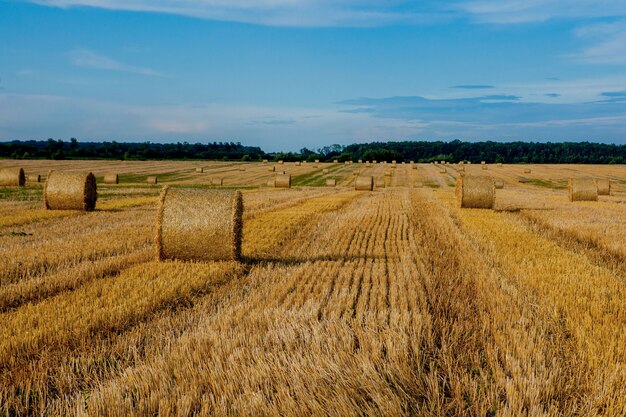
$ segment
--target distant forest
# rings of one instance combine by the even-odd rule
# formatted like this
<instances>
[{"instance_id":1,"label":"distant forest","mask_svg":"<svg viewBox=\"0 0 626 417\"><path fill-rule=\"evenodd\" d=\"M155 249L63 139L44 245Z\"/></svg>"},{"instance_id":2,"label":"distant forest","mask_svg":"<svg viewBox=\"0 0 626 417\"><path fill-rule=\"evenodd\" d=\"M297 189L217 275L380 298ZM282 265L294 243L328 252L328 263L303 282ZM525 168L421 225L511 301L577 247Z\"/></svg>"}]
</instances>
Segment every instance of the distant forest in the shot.
<instances>
[{"instance_id":1,"label":"distant forest","mask_svg":"<svg viewBox=\"0 0 626 417\"><path fill-rule=\"evenodd\" d=\"M465 142L457 140L449 142L437 141L398 141L326 146L314 151L304 148L297 152L266 153L259 147L245 146L238 142L189 143L183 142L164 144L147 142L143 143L109 142L80 142L74 138L69 141L49 139L45 141L22 141L0 142L0 158L25 159L105 159L128 160L223 160L256 161L263 159L292 161L303 160L313 161L317 159L324 161L336 159L343 162L348 160L407 161L423 162L440 161L454 162L463 161L480 162L529 163L621 164L626 164L626 145L605 144L585 142L542 143L534 142Z\"/></svg>"}]
</instances>

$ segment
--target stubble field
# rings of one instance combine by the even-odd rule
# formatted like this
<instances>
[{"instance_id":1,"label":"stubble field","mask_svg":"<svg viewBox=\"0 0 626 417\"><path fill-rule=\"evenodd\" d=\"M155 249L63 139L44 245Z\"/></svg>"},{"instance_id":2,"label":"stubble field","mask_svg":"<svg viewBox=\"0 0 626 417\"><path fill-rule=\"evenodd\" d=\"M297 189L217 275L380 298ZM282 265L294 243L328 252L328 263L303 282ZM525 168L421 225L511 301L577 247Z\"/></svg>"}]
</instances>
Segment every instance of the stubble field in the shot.
<instances>
[{"instance_id":1,"label":"stubble field","mask_svg":"<svg viewBox=\"0 0 626 417\"><path fill-rule=\"evenodd\" d=\"M95 212L43 210L41 203L42 184L29 183L23 188L0 187L0 416L27 415L129 416L134 415L228 415L617 416L626 412L626 166L522 165L465 165L465 174L487 175L504 180L504 188L497 190L495 210L459 209L454 205L454 183L460 167L425 164L325 164L200 162L0 161L0 168L19 165L29 174L46 174L48 170L92 171L98 179L98 201ZM242 189L245 203L242 262L156 262L153 245L156 204L161 185L210 188L211 178L222 178L224 188ZM610 178L613 192L595 202L568 202L567 177ZM292 175L292 189L269 188L270 166ZM373 175L381 186L370 192L354 192L355 175ZM120 185L101 185L102 176L111 171L120 174ZM159 186L146 185L146 176L157 175ZM323 187L327 178L337 179L337 187Z\"/></svg>"}]
</instances>

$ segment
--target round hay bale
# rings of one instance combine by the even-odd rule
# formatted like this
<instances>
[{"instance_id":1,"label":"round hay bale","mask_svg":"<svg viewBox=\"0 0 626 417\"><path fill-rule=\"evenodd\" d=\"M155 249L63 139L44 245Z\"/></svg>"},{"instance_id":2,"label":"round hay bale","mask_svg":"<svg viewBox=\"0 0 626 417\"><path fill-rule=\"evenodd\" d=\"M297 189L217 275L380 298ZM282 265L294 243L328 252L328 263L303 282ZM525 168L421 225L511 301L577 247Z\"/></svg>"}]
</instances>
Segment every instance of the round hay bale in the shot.
<instances>
[{"instance_id":1,"label":"round hay bale","mask_svg":"<svg viewBox=\"0 0 626 417\"><path fill-rule=\"evenodd\" d=\"M279 160L277 163L280 165L284 164L284 161L283 160Z\"/></svg>"},{"instance_id":2,"label":"round hay bale","mask_svg":"<svg viewBox=\"0 0 626 417\"><path fill-rule=\"evenodd\" d=\"M272 178L268 180L267 185L267 186L271 187L275 187L275 180L276 179Z\"/></svg>"},{"instance_id":3,"label":"round hay bale","mask_svg":"<svg viewBox=\"0 0 626 417\"><path fill-rule=\"evenodd\" d=\"M25 185L26 179L23 168L16 167L14 168L4 168L0 169L0 186L20 186L20 187Z\"/></svg>"},{"instance_id":4,"label":"round hay bale","mask_svg":"<svg viewBox=\"0 0 626 417\"><path fill-rule=\"evenodd\" d=\"M202 173L204 172L204 168L203 167L199 167L195 169L195 172L198 173Z\"/></svg>"},{"instance_id":5,"label":"round hay bale","mask_svg":"<svg viewBox=\"0 0 626 417\"><path fill-rule=\"evenodd\" d=\"M336 179L327 179L325 185L328 187L335 187L336 185Z\"/></svg>"},{"instance_id":6,"label":"round hay bale","mask_svg":"<svg viewBox=\"0 0 626 417\"><path fill-rule=\"evenodd\" d=\"M155 176L148 176L146 180L146 183L150 185L156 185L158 182L158 178Z\"/></svg>"},{"instance_id":7,"label":"round hay bale","mask_svg":"<svg viewBox=\"0 0 626 417\"><path fill-rule=\"evenodd\" d=\"M459 168L458 166L458 171L465 172L465 168L464 166L460 166Z\"/></svg>"},{"instance_id":8,"label":"round hay bale","mask_svg":"<svg viewBox=\"0 0 626 417\"><path fill-rule=\"evenodd\" d=\"M591 178L570 178L568 182L568 194L570 202L577 201L598 201L598 188L595 181Z\"/></svg>"},{"instance_id":9,"label":"round hay bale","mask_svg":"<svg viewBox=\"0 0 626 417\"><path fill-rule=\"evenodd\" d=\"M91 172L87 173L81 173L54 171L49 171L43 191L43 203L45 208L51 210L78 210L91 211L95 208L97 197L97 188L95 176Z\"/></svg>"},{"instance_id":10,"label":"round hay bale","mask_svg":"<svg viewBox=\"0 0 626 417\"><path fill-rule=\"evenodd\" d=\"M293 165L297 166L301 166L301 162L295 162L295 164Z\"/></svg>"},{"instance_id":11,"label":"round hay bale","mask_svg":"<svg viewBox=\"0 0 626 417\"><path fill-rule=\"evenodd\" d=\"M117 184L119 183L119 179L118 174L105 174L104 178L103 180L104 184Z\"/></svg>"},{"instance_id":12,"label":"round hay bale","mask_svg":"<svg viewBox=\"0 0 626 417\"><path fill-rule=\"evenodd\" d=\"M323 174L328 174L329 173L329 169L326 168L322 170Z\"/></svg>"},{"instance_id":13,"label":"round hay bale","mask_svg":"<svg viewBox=\"0 0 626 417\"><path fill-rule=\"evenodd\" d=\"M211 180L211 185L222 186L223 184L223 178L219 177L212 177Z\"/></svg>"},{"instance_id":14,"label":"round hay bale","mask_svg":"<svg viewBox=\"0 0 626 417\"><path fill-rule=\"evenodd\" d=\"M497 163L497 167L501 167L504 165L501 163Z\"/></svg>"},{"instance_id":15,"label":"round hay bale","mask_svg":"<svg viewBox=\"0 0 626 417\"><path fill-rule=\"evenodd\" d=\"M321 162L320 161L319 159L315 159L314 161L316 164Z\"/></svg>"},{"instance_id":16,"label":"round hay bale","mask_svg":"<svg viewBox=\"0 0 626 417\"><path fill-rule=\"evenodd\" d=\"M494 181L494 185L496 189L503 189L504 187L504 181L501 179L495 179Z\"/></svg>"},{"instance_id":17,"label":"round hay bale","mask_svg":"<svg viewBox=\"0 0 626 417\"><path fill-rule=\"evenodd\" d=\"M181 189L165 186L161 193L157 214L155 246L158 260L172 259L209 261L230 260L237 260L241 258L241 254L243 202L241 191L205 189Z\"/></svg>"},{"instance_id":18,"label":"round hay bale","mask_svg":"<svg viewBox=\"0 0 626 417\"><path fill-rule=\"evenodd\" d=\"M274 187L277 188L290 188L291 186L291 175L282 173L284 174L277 175L275 179Z\"/></svg>"},{"instance_id":19,"label":"round hay bale","mask_svg":"<svg viewBox=\"0 0 626 417\"><path fill-rule=\"evenodd\" d=\"M597 179L596 182L597 187L598 191L598 195L610 195L611 189L611 183L609 179Z\"/></svg>"},{"instance_id":20,"label":"round hay bale","mask_svg":"<svg viewBox=\"0 0 626 417\"><path fill-rule=\"evenodd\" d=\"M345 161L344 163L345 165L349 165L351 163L349 161Z\"/></svg>"},{"instance_id":21,"label":"round hay bale","mask_svg":"<svg viewBox=\"0 0 626 417\"><path fill-rule=\"evenodd\" d=\"M355 183L355 190L360 191L372 191L373 187L374 181L372 176L360 176L356 178Z\"/></svg>"},{"instance_id":22,"label":"round hay bale","mask_svg":"<svg viewBox=\"0 0 626 417\"><path fill-rule=\"evenodd\" d=\"M41 175L39 174L30 174L26 176L26 181L29 182L34 182L38 183L41 182Z\"/></svg>"},{"instance_id":23,"label":"round hay bale","mask_svg":"<svg viewBox=\"0 0 626 417\"><path fill-rule=\"evenodd\" d=\"M267 164L268 162L268 160L267 159L263 159L262 162L262 163Z\"/></svg>"},{"instance_id":24,"label":"round hay bale","mask_svg":"<svg viewBox=\"0 0 626 417\"><path fill-rule=\"evenodd\" d=\"M528 179L525 177L522 176L518 177L518 182L520 183L524 183L528 182Z\"/></svg>"},{"instance_id":25,"label":"round hay bale","mask_svg":"<svg viewBox=\"0 0 626 417\"><path fill-rule=\"evenodd\" d=\"M384 174L384 176L391 176L392 174L392 172L390 171L385 171Z\"/></svg>"},{"instance_id":26,"label":"round hay bale","mask_svg":"<svg viewBox=\"0 0 626 417\"><path fill-rule=\"evenodd\" d=\"M333 163L338 163L339 162L336 158L335 160L334 158Z\"/></svg>"},{"instance_id":27,"label":"round hay bale","mask_svg":"<svg viewBox=\"0 0 626 417\"><path fill-rule=\"evenodd\" d=\"M439 172L440 174L444 174L447 173L447 169L442 167L443 168L440 168Z\"/></svg>"},{"instance_id":28,"label":"round hay bale","mask_svg":"<svg viewBox=\"0 0 626 417\"><path fill-rule=\"evenodd\" d=\"M532 173L531 172L531 169L524 169L523 173L528 174Z\"/></svg>"},{"instance_id":29,"label":"round hay bale","mask_svg":"<svg viewBox=\"0 0 626 417\"><path fill-rule=\"evenodd\" d=\"M485 208L489 209L493 208L495 197L495 191L494 182L491 177L483 176L459 176L456 180L456 190L455 188L457 206L463 208Z\"/></svg>"},{"instance_id":30,"label":"round hay bale","mask_svg":"<svg viewBox=\"0 0 626 417\"><path fill-rule=\"evenodd\" d=\"M488 166L486 165L481 165L481 169L484 170L488 170Z\"/></svg>"},{"instance_id":31,"label":"round hay bale","mask_svg":"<svg viewBox=\"0 0 626 417\"><path fill-rule=\"evenodd\" d=\"M481 165L485 165L486 163L486 161L481 161Z\"/></svg>"},{"instance_id":32,"label":"round hay bale","mask_svg":"<svg viewBox=\"0 0 626 417\"><path fill-rule=\"evenodd\" d=\"M246 168L245 167L241 167L240 166L239 171L243 171L241 172L246 171Z\"/></svg>"},{"instance_id":33,"label":"round hay bale","mask_svg":"<svg viewBox=\"0 0 626 417\"><path fill-rule=\"evenodd\" d=\"M377 164L377 160L373 160L372 162L373 164Z\"/></svg>"},{"instance_id":34,"label":"round hay bale","mask_svg":"<svg viewBox=\"0 0 626 417\"><path fill-rule=\"evenodd\" d=\"M363 160L359 159L358 162L359 164L363 163Z\"/></svg>"},{"instance_id":35,"label":"round hay bale","mask_svg":"<svg viewBox=\"0 0 626 417\"><path fill-rule=\"evenodd\" d=\"M275 172L276 168L277 167L273 166L269 168L268 167L268 172Z\"/></svg>"}]
</instances>

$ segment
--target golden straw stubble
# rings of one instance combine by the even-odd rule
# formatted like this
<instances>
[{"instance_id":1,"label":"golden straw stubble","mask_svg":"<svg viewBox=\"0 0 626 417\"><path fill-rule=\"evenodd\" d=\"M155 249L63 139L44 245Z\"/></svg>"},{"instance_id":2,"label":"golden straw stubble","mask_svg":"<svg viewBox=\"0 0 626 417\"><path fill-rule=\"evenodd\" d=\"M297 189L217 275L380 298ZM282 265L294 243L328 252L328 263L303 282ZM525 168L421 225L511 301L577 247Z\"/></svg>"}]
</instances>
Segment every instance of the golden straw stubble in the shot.
<instances>
[{"instance_id":1,"label":"golden straw stubble","mask_svg":"<svg viewBox=\"0 0 626 417\"><path fill-rule=\"evenodd\" d=\"M23 168L15 167L13 168L4 168L0 169L0 186L25 186L26 179Z\"/></svg>"},{"instance_id":2,"label":"golden straw stubble","mask_svg":"<svg viewBox=\"0 0 626 417\"><path fill-rule=\"evenodd\" d=\"M495 200L495 187L493 178L486 176L467 176L458 176L456 179L456 186L455 190L457 206L463 208L485 208L489 209L493 208Z\"/></svg>"},{"instance_id":3,"label":"golden straw stubble","mask_svg":"<svg viewBox=\"0 0 626 417\"><path fill-rule=\"evenodd\" d=\"M97 188L95 176L91 172L87 173L66 172L58 171L49 171L43 191L43 201L45 209L58 210L78 210L91 211L95 208L97 197Z\"/></svg>"},{"instance_id":4,"label":"golden straw stubble","mask_svg":"<svg viewBox=\"0 0 626 417\"><path fill-rule=\"evenodd\" d=\"M570 202L577 201L598 201L598 188L596 183L593 178L569 178L568 185L568 196Z\"/></svg>"},{"instance_id":5,"label":"golden straw stubble","mask_svg":"<svg viewBox=\"0 0 626 417\"><path fill-rule=\"evenodd\" d=\"M158 260L176 259L190 261L194 260L203 261L239 260L241 256L243 202L241 192L232 190L200 189L185 189L173 188L166 186L161 193L157 214L155 245Z\"/></svg>"}]
</instances>

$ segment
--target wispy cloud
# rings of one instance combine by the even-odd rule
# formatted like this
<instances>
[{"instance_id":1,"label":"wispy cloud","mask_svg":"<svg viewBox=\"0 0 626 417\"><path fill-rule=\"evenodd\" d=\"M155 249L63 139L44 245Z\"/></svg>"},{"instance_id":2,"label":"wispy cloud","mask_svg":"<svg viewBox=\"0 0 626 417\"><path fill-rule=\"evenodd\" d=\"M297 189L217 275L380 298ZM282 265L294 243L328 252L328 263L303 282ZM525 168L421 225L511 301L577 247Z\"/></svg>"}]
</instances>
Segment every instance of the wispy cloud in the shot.
<instances>
[{"instance_id":1,"label":"wispy cloud","mask_svg":"<svg viewBox=\"0 0 626 417\"><path fill-rule=\"evenodd\" d=\"M31 2L43 5L64 8L78 6L94 7L115 10L139 11L175 14L207 19L249 23L274 26L292 26L313 27L336 26L375 26L401 22L413 22L430 23L448 18L454 11L443 11L434 6L437 2L430 0L416 4L408 0L395 0L383 2L372 0L308 0L304 1L294 0L229 0L30 0Z\"/></svg>"},{"instance_id":2,"label":"wispy cloud","mask_svg":"<svg viewBox=\"0 0 626 417\"><path fill-rule=\"evenodd\" d=\"M161 76L161 74L153 69L126 64L114 59L97 53L87 49L78 49L76 50L70 51L69 56L72 63L77 66L86 68L124 72L150 76Z\"/></svg>"},{"instance_id":3,"label":"wispy cloud","mask_svg":"<svg viewBox=\"0 0 626 417\"><path fill-rule=\"evenodd\" d=\"M459 89L466 89L470 90L483 89L491 89L496 88L492 85L487 85L473 84L469 84L467 85L459 85L453 86L450 88Z\"/></svg>"},{"instance_id":4,"label":"wispy cloud","mask_svg":"<svg viewBox=\"0 0 626 417\"><path fill-rule=\"evenodd\" d=\"M596 23L582 26L576 30L576 34L582 41L588 43L580 53L568 56L573 60L589 64L626 64L626 19L621 19L611 23Z\"/></svg>"}]
</instances>

